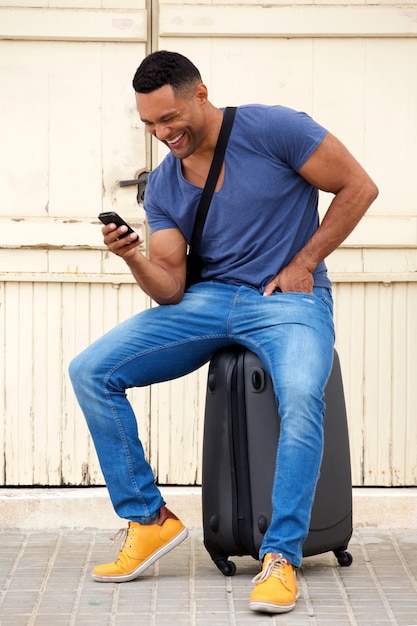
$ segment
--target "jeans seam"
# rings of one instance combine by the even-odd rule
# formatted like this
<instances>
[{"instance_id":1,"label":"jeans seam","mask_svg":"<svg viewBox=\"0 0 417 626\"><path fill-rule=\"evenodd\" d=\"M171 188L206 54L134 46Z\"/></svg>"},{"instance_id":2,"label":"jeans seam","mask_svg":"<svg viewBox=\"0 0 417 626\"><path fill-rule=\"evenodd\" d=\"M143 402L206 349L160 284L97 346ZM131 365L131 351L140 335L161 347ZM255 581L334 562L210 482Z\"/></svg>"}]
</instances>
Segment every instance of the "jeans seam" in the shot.
<instances>
[{"instance_id":1,"label":"jeans seam","mask_svg":"<svg viewBox=\"0 0 417 626\"><path fill-rule=\"evenodd\" d=\"M200 336L190 337L186 339L152 347L135 354L118 363L109 371L105 379L106 384L109 379L120 367L125 365L137 358L143 356L177 346L184 345L191 342L197 341L204 341L210 339L222 339L220 338L231 339L235 338L229 333L220 333L218 334L211 334Z\"/></svg>"},{"instance_id":2,"label":"jeans seam","mask_svg":"<svg viewBox=\"0 0 417 626\"><path fill-rule=\"evenodd\" d=\"M148 513L148 518L150 513L145 500L135 478L132 459L130 452L124 427L113 402L112 401L110 392L108 390L108 385L107 383L110 377L110 374L103 383L104 389L104 394L109 404L120 435L126 460L129 470L130 480L135 492L143 507Z\"/></svg>"}]
</instances>

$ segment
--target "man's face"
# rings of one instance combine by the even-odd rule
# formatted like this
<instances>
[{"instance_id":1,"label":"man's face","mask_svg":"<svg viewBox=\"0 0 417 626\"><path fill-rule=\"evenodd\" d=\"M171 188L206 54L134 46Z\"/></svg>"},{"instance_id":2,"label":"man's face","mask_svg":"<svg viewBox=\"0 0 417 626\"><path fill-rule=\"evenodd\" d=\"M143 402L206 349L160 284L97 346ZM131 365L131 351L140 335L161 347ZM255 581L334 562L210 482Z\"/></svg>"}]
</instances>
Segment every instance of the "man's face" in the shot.
<instances>
[{"instance_id":1,"label":"man's face","mask_svg":"<svg viewBox=\"0 0 417 626\"><path fill-rule=\"evenodd\" d=\"M203 105L205 100L201 96L201 92L206 90L199 89L202 85L186 94L176 97L171 85L166 85L148 94L136 93L136 105L141 119L144 123L148 132L167 145L175 157L183 159L191 155L199 146L204 136L204 124Z\"/></svg>"}]
</instances>

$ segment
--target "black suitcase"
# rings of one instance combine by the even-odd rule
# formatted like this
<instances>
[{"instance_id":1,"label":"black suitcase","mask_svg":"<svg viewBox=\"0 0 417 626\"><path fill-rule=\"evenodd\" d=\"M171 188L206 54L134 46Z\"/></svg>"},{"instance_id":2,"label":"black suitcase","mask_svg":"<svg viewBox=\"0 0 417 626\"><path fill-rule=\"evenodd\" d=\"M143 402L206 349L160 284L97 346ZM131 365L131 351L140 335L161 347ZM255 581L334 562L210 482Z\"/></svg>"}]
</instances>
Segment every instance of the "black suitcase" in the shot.
<instances>
[{"instance_id":1,"label":"black suitcase","mask_svg":"<svg viewBox=\"0 0 417 626\"><path fill-rule=\"evenodd\" d=\"M204 428L202 475L202 501L204 544L214 562L224 575L233 575L237 569L228 556L250 555L257 560L260 546L271 517L271 496L280 423L271 379L257 356L242 346L234 346L221 350L215 354L209 365ZM345 403L339 359L335 350L333 368L325 391L326 413L324 432L324 454L312 512L309 533L303 547L303 557L333 551L340 565L349 566L353 559L346 549L352 534L352 494L349 445Z\"/></svg>"}]
</instances>

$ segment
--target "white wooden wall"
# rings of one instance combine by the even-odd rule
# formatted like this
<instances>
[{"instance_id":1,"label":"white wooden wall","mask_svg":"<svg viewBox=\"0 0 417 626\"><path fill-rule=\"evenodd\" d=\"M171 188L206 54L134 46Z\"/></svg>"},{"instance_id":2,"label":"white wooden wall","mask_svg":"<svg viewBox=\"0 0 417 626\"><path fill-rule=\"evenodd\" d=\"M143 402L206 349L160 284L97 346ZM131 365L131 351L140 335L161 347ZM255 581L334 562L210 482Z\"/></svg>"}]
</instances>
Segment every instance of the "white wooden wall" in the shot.
<instances>
[{"instance_id":1,"label":"white wooden wall","mask_svg":"<svg viewBox=\"0 0 417 626\"><path fill-rule=\"evenodd\" d=\"M134 108L131 77L149 47L152 32L154 48L175 49L189 56L201 70L213 102L220 106L254 101L285 104L308 112L339 137L365 166L380 187L380 196L352 236L328 261L334 284L337 347L341 358L349 418L354 485L417 485L417 388L415 381L417 358L417 184L417 2L407 3L302 3L222 2L194 3L99 0L39 2L0 2L0 334L3 350L0 360L0 404L4 416L0 434L0 485L83 485L103 483L96 456L68 381L67 365L76 353L118 322L151 304L136 286L119 259L109 256L102 246L97 213L114 208L140 227L144 216L135 203L135 188L118 188L118 180L133 178L141 170L157 163L164 153L159 146L148 144ZM131 392L144 444L160 484L195 484L201 480L201 449L206 368L182 380ZM323 213L330 199L323 193L320 206Z\"/></svg>"}]
</instances>

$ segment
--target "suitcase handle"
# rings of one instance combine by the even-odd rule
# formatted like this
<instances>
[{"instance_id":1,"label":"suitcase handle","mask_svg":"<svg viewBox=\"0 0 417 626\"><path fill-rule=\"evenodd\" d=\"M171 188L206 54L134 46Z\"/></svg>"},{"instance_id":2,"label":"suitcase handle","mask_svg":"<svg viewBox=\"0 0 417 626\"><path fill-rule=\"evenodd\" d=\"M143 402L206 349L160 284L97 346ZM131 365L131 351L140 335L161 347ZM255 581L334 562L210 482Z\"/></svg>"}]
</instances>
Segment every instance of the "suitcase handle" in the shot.
<instances>
[{"instance_id":1,"label":"suitcase handle","mask_svg":"<svg viewBox=\"0 0 417 626\"><path fill-rule=\"evenodd\" d=\"M258 393L262 392L265 388L265 371L261 368L253 368L251 375L251 379L252 387L254 392Z\"/></svg>"}]
</instances>

